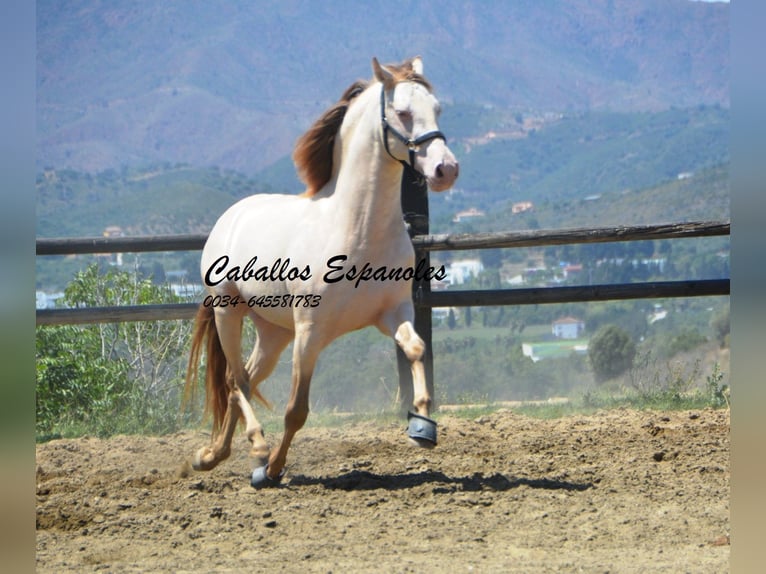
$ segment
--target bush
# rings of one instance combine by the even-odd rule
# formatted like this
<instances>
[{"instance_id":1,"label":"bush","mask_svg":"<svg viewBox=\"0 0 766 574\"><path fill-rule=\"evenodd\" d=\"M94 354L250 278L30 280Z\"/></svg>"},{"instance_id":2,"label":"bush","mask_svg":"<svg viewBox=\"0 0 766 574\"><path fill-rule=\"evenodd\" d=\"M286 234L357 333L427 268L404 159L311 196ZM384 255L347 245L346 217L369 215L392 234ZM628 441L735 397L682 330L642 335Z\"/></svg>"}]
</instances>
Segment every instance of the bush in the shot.
<instances>
[{"instance_id":1,"label":"bush","mask_svg":"<svg viewBox=\"0 0 766 574\"><path fill-rule=\"evenodd\" d=\"M93 434L105 437L116 433L167 432L177 429L185 420L179 408L191 324L179 321L140 322L99 324L84 326L39 326L36 331L36 430L39 438L63 435ZM65 291L64 303L70 307L123 305L175 302L177 298L168 289L154 285L148 280L137 280L133 274L111 268L103 272L94 265L77 274Z\"/></svg>"},{"instance_id":2,"label":"bush","mask_svg":"<svg viewBox=\"0 0 766 574\"><path fill-rule=\"evenodd\" d=\"M730 326L730 306L726 305L711 319L711 324L716 340L721 348L726 348L729 346Z\"/></svg>"},{"instance_id":3,"label":"bush","mask_svg":"<svg viewBox=\"0 0 766 574\"><path fill-rule=\"evenodd\" d=\"M707 342L707 339L700 333L694 329L687 328L672 337L665 348L665 356L669 358L681 353L693 350Z\"/></svg>"},{"instance_id":4,"label":"bush","mask_svg":"<svg viewBox=\"0 0 766 574\"><path fill-rule=\"evenodd\" d=\"M101 350L101 342L95 327L82 328L70 326L43 326L36 329L36 432L42 436L57 434L64 428L74 425L87 427L96 434L109 434L109 421L114 421L114 415L123 409L130 389L125 361L118 357L111 358ZM93 423L103 420L95 428Z\"/></svg>"},{"instance_id":5,"label":"bush","mask_svg":"<svg viewBox=\"0 0 766 574\"><path fill-rule=\"evenodd\" d=\"M588 356L597 383L601 383L620 375L629 369L636 354L636 346L630 335L623 329L613 324L609 324L600 328L589 341L588 348Z\"/></svg>"}]
</instances>

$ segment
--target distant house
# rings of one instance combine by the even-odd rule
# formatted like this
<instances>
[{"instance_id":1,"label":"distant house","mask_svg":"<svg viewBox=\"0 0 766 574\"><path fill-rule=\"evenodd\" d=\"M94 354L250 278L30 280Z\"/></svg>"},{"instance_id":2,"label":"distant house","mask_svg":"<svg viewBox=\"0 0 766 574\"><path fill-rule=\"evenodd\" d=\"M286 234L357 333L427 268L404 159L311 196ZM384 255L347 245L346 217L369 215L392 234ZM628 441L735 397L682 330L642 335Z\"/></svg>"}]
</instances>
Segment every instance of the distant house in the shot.
<instances>
[{"instance_id":1,"label":"distant house","mask_svg":"<svg viewBox=\"0 0 766 574\"><path fill-rule=\"evenodd\" d=\"M569 316L557 320L552 323L552 332L555 337L563 339L575 339L581 336L584 331L585 325L582 320Z\"/></svg>"},{"instance_id":2,"label":"distant house","mask_svg":"<svg viewBox=\"0 0 766 574\"><path fill-rule=\"evenodd\" d=\"M204 288L202 284L190 283L170 283L169 285L174 294L178 297L189 300L194 300L200 298L204 293Z\"/></svg>"},{"instance_id":3,"label":"distant house","mask_svg":"<svg viewBox=\"0 0 766 574\"><path fill-rule=\"evenodd\" d=\"M569 264L563 267L563 274L565 278L570 278L573 276L577 275L582 272L583 268L582 264Z\"/></svg>"},{"instance_id":4,"label":"distant house","mask_svg":"<svg viewBox=\"0 0 766 574\"><path fill-rule=\"evenodd\" d=\"M512 213L515 214L522 213L533 209L533 203L529 201L525 201L523 202L517 202L512 205Z\"/></svg>"},{"instance_id":5,"label":"distant house","mask_svg":"<svg viewBox=\"0 0 766 574\"><path fill-rule=\"evenodd\" d=\"M57 307L59 299L63 299L65 294L62 292L50 293L46 293L42 291L36 291L36 309L51 309Z\"/></svg>"},{"instance_id":6,"label":"distant house","mask_svg":"<svg viewBox=\"0 0 766 574\"><path fill-rule=\"evenodd\" d=\"M124 237L125 235L121 227L116 225L112 225L105 228L103 232L103 236L109 238L120 237ZM113 265L122 266L123 262L123 253L106 253L104 254L95 254L98 256L106 257Z\"/></svg>"},{"instance_id":7,"label":"distant house","mask_svg":"<svg viewBox=\"0 0 766 574\"><path fill-rule=\"evenodd\" d=\"M446 281L447 280L450 285L460 285L469 280L473 276L478 276L483 269L483 265L479 259L471 259L469 260L464 260L454 261L448 265Z\"/></svg>"},{"instance_id":8,"label":"distant house","mask_svg":"<svg viewBox=\"0 0 766 574\"><path fill-rule=\"evenodd\" d=\"M473 207L466 210L461 211L455 214L452 221L455 223L458 223L467 219L481 217L485 217L486 213Z\"/></svg>"},{"instance_id":9,"label":"distant house","mask_svg":"<svg viewBox=\"0 0 766 574\"><path fill-rule=\"evenodd\" d=\"M103 233L103 237L124 237L124 232L120 226L113 225L106 227Z\"/></svg>"}]
</instances>

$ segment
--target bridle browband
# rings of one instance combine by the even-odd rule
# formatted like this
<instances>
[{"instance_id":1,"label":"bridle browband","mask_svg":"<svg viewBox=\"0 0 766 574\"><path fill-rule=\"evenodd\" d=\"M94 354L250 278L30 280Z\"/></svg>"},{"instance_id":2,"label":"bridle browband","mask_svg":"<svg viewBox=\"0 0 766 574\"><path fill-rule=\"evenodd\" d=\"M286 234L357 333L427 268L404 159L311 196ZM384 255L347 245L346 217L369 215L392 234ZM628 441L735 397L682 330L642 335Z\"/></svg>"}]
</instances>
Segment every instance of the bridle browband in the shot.
<instances>
[{"instance_id":1,"label":"bridle browband","mask_svg":"<svg viewBox=\"0 0 766 574\"><path fill-rule=\"evenodd\" d=\"M405 136L395 128L390 125L386 117L385 92L385 85L382 85L380 98L381 120L383 131L383 140L386 152L394 159L398 161L405 167L409 167L422 178L425 176L415 168L415 154L418 150L420 145L434 139L442 139L446 144L446 137L440 130L433 130L425 133L413 139ZM395 157L390 151L388 143L388 135L389 131L393 135L407 147L409 151L409 164L405 161Z\"/></svg>"}]
</instances>

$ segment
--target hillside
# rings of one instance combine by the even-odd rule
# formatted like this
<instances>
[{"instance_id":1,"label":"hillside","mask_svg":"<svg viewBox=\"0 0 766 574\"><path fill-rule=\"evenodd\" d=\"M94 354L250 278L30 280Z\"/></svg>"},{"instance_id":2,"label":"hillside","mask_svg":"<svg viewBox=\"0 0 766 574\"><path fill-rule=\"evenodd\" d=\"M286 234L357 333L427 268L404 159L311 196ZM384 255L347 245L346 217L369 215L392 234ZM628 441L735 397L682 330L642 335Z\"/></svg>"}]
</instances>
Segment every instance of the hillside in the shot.
<instances>
[{"instance_id":1,"label":"hillside","mask_svg":"<svg viewBox=\"0 0 766 574\"><path fill-rule=\"evenodd\" d=\"M219 166L252 175L287 155L299 133L355 79L369 76L369 60L374 54L386 62L420 54L443 102L465 103L521 112L650 111L729 104L729 5L679 0L523 0L511 3L486 3L457 1L381 3L372 11L346 0L328 2L232 3L228 2L135 4L125 1L83 0L63 3L44 0L37 3L37 93L38 167L93 172L169 162L200 166Z\"/></svg>"},{"instance_id":2,"label":"hillside","mask_svg":"<svg viewBox=\"0 0 766 574\"><path fill-rule=\"evenodd\" d=\"M503 222L515 229L520 228L597 227L601 226L644 225L663 223L730 219L730 191L728 164L707 169L694 173L689 173L660 184L642 189L630 189L613 191L586 198L575 198L559 202L545 201L531 212L519 215L512 214L510 209L502 210L489 217L486 226L495 229Z\"/></svg>"},{"instance_id":3,"label":"hillside","mask_svg":"<svg viewBox=\"0 0 766 574\"><path fill-rule=\"evenodd\" d=\"M729 112L715 107L654 113L594 113L560 117L512 139L495 138L482 145L470 144L471 138L459 137L452 145L461 161L461 177L455 190L430 196L432 231L503 230L525 219L511 216L512 204L530 200L536 209L525 218L547 228L613 223L618 224L728 217L728 172L715 166L728 165ZM208 231L219 214L238 199L252 193L274 191L293 193L302 190L289 157L285 157L272 168L249 177L235 171L168 163L153 168L109 170L93 174L67 170L45 170L37 177L38 236L69 236L100 235L106 226L119 225L129 235L201 232ZM458 134L468 133L469 127L460 119L467 115L475 125L506 125L496 112L480 115L456 106L456 117L444 122ZM451 223L456 212L471 207L491 214L457 225ZM715 201L692 200L694 194L715 194Z\"/></svg>"},{"instance_id":4,"label":"hillside","mask_svg":"<svg viewBox=\"0 0 766 574\"><path fill-rule=\"evenodd\" d=\"M165 164L143 170L137 169L108 170L94 174L67 170L45 170L37 177L37 237L52 237L99 236L107 226L120 226L126 235L140 235L208 232L220 213L237 200L250 194L269 191L268 186L261 185L241 174L216 168L195 168L185 165Z\"/></svg>"},{"instance_id":5,"label":"hillside","mask_svg":"<svg viewBox=\"0 0 766 574\"><path fill-rule=\"evenodd\" d=\"M191 233L206 233L223 210L238 199L252 193L270 191L269 187L235 172L177 167L164 171L159 168L150 172L106 172L94 175L67 170L47 172L38 179L38 237L97 236L108 226L117 225L128 235ZM454 223L451 204L434 194L430 195L433 232L502 231L511 229L540 228L593 227L604 225L630 225L730 218L728 165L722 165L642 189L614 191L586 198L578 197L560 201L543 199L528 212L514 215L508 203L488 209L479 202L478 207L490 213L485 217L472 219L469 223Z\"/></svg>"}]
</instances>

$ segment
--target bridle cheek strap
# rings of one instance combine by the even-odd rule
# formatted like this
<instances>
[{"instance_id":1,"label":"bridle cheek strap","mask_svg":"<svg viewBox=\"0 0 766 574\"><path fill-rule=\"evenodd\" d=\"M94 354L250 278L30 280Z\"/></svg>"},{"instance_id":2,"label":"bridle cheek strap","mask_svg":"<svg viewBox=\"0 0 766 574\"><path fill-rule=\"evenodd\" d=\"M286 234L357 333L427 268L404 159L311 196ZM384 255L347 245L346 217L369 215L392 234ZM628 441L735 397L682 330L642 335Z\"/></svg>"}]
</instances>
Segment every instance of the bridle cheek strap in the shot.
<instances>
[{"instance_id":1,"label":"bridle cheek strap","mask_svg":"<svg viewBox=\"0 0 766 574\"><path fill-rule=\"evenodd\" d=\"M415 155L422 144L434 139L441 139L446 142L446 137L441 131L437 130L430 131L415 138L409 138L405 136L395 128L390 125L386 117L385 94L385 87L382 85L380 98L381 106L381 121L383 129L383 140L386 152L394 159L398 161L406 167L410 167L422 177L425 176L416 170L415 165ZM388 138L389 132L407 147L409 151L409 164L393 155L389 149Z\"/></svg>"}]
</instances>

